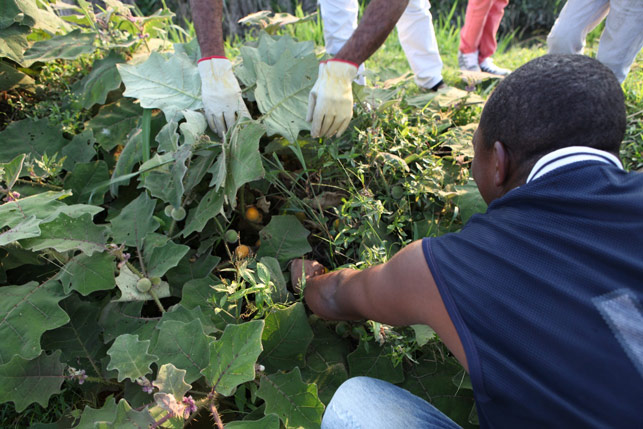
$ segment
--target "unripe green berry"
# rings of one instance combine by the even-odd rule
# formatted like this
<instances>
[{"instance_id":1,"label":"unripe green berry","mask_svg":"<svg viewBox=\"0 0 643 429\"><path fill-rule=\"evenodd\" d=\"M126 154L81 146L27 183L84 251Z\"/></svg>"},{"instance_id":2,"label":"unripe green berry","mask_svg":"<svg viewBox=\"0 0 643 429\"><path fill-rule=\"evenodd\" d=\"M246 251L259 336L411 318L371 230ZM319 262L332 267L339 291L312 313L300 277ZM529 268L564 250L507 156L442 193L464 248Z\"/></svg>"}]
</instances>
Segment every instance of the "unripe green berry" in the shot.
<instances>
[{"instance_id":1,"label":"unripe green berry","mask_svg":"<svg viewBox=\"0 0 643 429\"><path fill-rule=\"evenodd\" d=\"M176 221L180 221L184 219L186 215L186 210L182 207L178 207L180 208L173 208L171 212L171 217Z\"/></svg>"},{"instance_id":2,"label":"unripe green berry","mask_svg":"<svg viewBox=\"0 0 643 429\"><path fill-rule=\"evenodd\" d=\"M149 278L142 278L140 279L139 279L136 285L137 289L142 293L146 293L151 289L152 283Z\"/></svg>"},{"instance_id":3,"label":"unripe green berry","mask_svg":"<svg viewBox=\"0 0 643 429\"><path fill-rule=\"evenodd\" d=\"M161 278L159 277L153 277L149 280L151 280L152 285L157 286L161 284Z\"/></svg>"},{"instance_id":4,"label":"unripe green berry","mask_svg":"<svg viewBox=\"0 0 643 429\"><path fill-rule=\"evenodd\" d=\"M169 217L170 217L172 212L173 208L171 205L167 205L164 210L165 215Z\"/></svg>"},{"instance_id":5,"label":"unripe green berry","mask_svg":"<svg viewBox=\"0 0 643 429\"><path fill-rule=\"evenodd\" d=\"M232 243L236 242L238 238L238 233L233 229L229 229L231 230L226 231L225 235L225 239L228 243Z\"/></svg>"}]
</instances>

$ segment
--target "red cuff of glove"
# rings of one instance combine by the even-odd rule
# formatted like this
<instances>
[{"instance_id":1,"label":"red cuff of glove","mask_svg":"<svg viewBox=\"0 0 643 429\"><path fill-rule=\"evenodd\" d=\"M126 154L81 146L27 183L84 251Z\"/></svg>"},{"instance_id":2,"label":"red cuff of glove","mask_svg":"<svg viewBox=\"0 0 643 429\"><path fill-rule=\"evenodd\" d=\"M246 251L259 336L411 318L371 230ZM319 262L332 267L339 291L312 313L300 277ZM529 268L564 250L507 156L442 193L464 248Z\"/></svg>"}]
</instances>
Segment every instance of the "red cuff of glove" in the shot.
<instances>
[{"instance_id":1,"label":"red cuff of glove","mask_svg":"<svg viewBox=\"0 0 643 429\"><path fill-rule=\"evenodd\" d=\"M227 59L227 57L225 56L210 56L208 57L204 57L198 60L197 63L201 63L199 62L207 60L212 59Z\"/></svg>"},{"instance_id":2,"label":"red cuff of glove","mask_svg":"<svg viewBox=\"0 0 643 429\"><path fill-rule=\"evenodd\" d=\"M357 68L359 68L359 65L347 60L333 58L333 59L326 60L326 62L341 62L346 63L352 65Z\"/></svg>"}]
</instances>

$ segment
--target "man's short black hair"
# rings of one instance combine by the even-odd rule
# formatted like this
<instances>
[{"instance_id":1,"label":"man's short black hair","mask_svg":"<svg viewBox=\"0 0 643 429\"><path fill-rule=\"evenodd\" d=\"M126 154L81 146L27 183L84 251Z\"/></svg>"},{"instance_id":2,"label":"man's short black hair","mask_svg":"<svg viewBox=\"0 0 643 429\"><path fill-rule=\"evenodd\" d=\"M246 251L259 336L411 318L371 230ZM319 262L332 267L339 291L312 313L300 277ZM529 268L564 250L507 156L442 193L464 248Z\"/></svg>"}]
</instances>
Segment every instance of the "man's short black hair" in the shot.
<instances>
[{"instance_id":1,"label":"man's short black hair","mask_svg":"<svg viewBox=\"0 0 643 429\"><path fill-rule=\"evenodd\" d=\"M541 157L554 150L571 146L588 146L619 155L619 148L624 135L626 124L625 108L623 92L614 74L600 62L583 55L545 55L527 63L513 72L501 82L489 98L484 108L480 123L483 147L490 148L497 141L502 142L520 168L530 168Z\"/></svg>"}]
</instances>

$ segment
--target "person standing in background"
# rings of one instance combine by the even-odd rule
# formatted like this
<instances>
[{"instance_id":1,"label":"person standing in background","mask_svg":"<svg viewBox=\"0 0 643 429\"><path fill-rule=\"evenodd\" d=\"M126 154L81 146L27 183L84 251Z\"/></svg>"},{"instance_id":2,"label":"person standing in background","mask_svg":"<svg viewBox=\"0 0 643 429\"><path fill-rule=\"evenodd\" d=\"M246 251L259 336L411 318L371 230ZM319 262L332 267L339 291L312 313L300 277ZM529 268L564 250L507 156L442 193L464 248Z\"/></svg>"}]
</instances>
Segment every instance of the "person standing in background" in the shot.
<instances>
[{"instance_id":1,"label":"person standing in background","mask_svg":"<svg viewBox=\"0 0 643 429\"><path fill-rule=\"evenodd\" d=\"M596 58L613 71L620 83L624 81L637 54L643 47L643 0L568 0L547 37L547 42L549 53L554 54L583 54L587 34L605 18L605 28L600 38L598 50Z\"/></svg>"},{"instance_id":2,"label":"person standing in background","mask_svg":"<svg viewBox=\"0 0 643 429\"><path fill-rule=\"evenodd\" d=\"M469 0L467 5L465 21L460 34L460 43L458 55L458 62L461 70L479 72L481 71L502 76L507 75L512 71L496 66L491 57L496 52L497 46L496 37L500 22L504 14L504 10L509 1L505 0Z\"/></svg>"}]
</instances>

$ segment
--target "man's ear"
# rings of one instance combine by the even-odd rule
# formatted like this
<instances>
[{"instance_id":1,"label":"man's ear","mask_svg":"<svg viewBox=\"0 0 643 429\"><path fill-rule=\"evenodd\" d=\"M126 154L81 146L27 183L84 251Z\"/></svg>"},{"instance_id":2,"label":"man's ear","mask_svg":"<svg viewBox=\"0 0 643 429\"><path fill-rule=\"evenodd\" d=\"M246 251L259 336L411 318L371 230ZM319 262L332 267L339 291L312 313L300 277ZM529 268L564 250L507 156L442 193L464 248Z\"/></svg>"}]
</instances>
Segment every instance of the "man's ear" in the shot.
<instances>
[{"instance_id":1,"label":"man's ear","mask_svg":"<svg viewBox=\"0 0 643 429\"><path fill-rule=\"evenodd\" d=\"M500 187L504 184L508 177L509 169L509 154L504 144L500 141L496 141L493 147L494 170L494 186Z\"/></svg>"}]
</instances>

